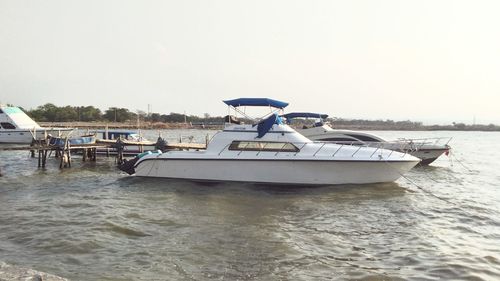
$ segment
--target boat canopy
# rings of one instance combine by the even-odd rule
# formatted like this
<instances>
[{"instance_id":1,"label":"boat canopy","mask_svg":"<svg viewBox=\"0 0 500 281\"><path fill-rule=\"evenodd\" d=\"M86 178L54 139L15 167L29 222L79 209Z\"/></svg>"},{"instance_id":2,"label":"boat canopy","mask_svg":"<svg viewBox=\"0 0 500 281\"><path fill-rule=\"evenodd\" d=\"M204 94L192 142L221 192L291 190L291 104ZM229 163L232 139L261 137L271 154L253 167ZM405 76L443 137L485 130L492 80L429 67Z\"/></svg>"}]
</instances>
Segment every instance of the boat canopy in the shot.
<instances>
[{"instance_id":1,"label":"boat canopy","mask_svg":"<svg viewBox=\"0 0 500 281\"><path fill-rule=\"evenodd\" d=\"M239 99L227 100L222 101L229 106L237 107L242 106L269 106L282 109L289 105L288 104L288 103L280 101L267 98L237 98Z\"/></svg>"},{"instance_id":2,"label":"boat canopy","mask_svg":"<svg viewBox=\"0 0 500 281\"><path fill-rule=\"evenodd\" d=\"M288 113L281 116L287 118L285 119L302 118L316 118L325 119L329 116L326 114L315 113L307 112L295 112L291 113Z\"/></svg>"}]
</instances>

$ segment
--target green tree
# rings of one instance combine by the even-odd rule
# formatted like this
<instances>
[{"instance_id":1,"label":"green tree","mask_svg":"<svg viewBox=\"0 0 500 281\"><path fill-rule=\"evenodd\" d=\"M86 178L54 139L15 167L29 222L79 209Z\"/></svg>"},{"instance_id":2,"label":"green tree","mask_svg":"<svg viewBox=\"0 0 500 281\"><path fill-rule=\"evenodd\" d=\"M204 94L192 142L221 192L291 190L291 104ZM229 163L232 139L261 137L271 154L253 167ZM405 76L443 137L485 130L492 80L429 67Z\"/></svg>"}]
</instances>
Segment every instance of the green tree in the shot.
<instances>
[{"instance_id":1,"label":"green tree","mask_svg":"<svg viewBox=\"0 0 500 281\"><path fill-rule=\"evenodd\" d=\"M102 119L102 114L100 109L96 108L93 106L84 106L86 107L81 106L83 107L78 107L79 119L79 121L89 122L90 121L98 121Z\"/></svg>"},{"instance_id":2,"label":"green tree","mask_svg":"<svg viewBox=\"0 0 500 281\"><path fill-rule=\"evenodd\" d=\"M129 111L128 109L124 108L110 107L110 108L106 110L103 116L105 119L110 121L117 122L123 122L131 120L135 117L135 114Z\"/></svg>"}]
</instances>

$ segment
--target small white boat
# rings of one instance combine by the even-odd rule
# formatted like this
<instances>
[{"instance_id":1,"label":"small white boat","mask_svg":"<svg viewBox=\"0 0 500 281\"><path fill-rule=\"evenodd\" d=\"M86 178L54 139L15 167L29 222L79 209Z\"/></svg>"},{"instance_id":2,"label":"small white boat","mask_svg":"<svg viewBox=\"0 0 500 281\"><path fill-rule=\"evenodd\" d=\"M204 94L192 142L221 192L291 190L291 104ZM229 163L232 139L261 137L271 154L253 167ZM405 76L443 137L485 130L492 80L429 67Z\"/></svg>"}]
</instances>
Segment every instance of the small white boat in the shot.
<instances>
[{"instance_id":1,"label":"small white boat","mask_svg":"<svg viewBox=\"0 0 500 281\"><path fill-rule=\"evenodd\" d=\"M434 161L443 154L448 154L450 149L449 142L452 138L436 138L414 139L400 139L393 141L387 141L378 136L370 133L350 130L333 129L328 123L323 121L329 115L316 113L300 112L295 112L282 115L289 121L295 118L314 118L320 120L311 126L305 126L296 130L309 139L316 141L326 141L341 144L363 145L398 151L408 153L422 160L420 165L428 165Z\"/></svg>"},{"instance_id":2,"label":"small white boat","mask_svg":"<svg viewBox=\"0 0 500 281\"><path fill-rule=\"evenodd\" d=\"M19 144L31 144L34 139L44 139L47 135L60 136L62 132L68 132L74 130L70 128L46 128L42 127L32 119L18 107L13 107L0 105L0 143Z\"/></svg>"},{"instance_id":3,"label":"small white boat","mask_svg":"<svg viewBox=\"0 0 500 281\"><path fill-rule=\"evenodd\" d=\"M95 132L101 143L106 142L111 144L115 144L119 139L127 145L123 145L123 156L135 156L143 152L148 151L155 150L156 148L157 142L154 142L147 139L139 133L134 131L126 130L100 130ZM116 155L118 150L115 148L99 148L96 150L97 154Z\"/></svg>"},{"instance_id":4,"label":"small white boat","mask_svg":"<svg viewBox=\"0 0 500 281\"><path fill-rule=\"evenodd\" d=\"M202 151L174 151L151 153L139 156L119 167L128 173L143 177L158 177L184 179L200 181L228 181L298 185L361 184L394 181L421 161L408 154L382 149L362 146L344 145L314 142L303 136L287 125L282 123L277 113L289 104L271 99L253 98L243 98L223 101L231 108L239 112L238 107L245 106L267 106L273 111L264 119L255 124L238 124L228 123L224 129L213 136L206 149Z\"/></svg>"}]
</instances>

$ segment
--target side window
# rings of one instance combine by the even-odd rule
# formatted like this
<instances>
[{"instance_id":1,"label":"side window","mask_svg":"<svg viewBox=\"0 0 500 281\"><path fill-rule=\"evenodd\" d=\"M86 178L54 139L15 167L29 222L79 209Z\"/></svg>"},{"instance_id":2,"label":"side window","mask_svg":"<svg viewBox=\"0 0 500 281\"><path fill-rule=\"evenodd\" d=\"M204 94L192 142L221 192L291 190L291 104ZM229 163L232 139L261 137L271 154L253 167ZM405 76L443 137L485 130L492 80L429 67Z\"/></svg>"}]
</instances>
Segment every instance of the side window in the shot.
<instances>
[{"instance_id":1,"label":"side window","mask_svg":"<svg viewBox=\"0 0 500 281\"><path fill-rule=\"evenodd\" d=\"M283 152L296 152L300 150L297 147L291 143L279 142L270 142L248 141L233 141L229 147L229 150L256 151L260 151Z\"/></svg>"},{"instance_id":2,"label":"side window","mask_svg":"<svg viewBox=\"0 0 500 281\"><path fill-rule=\"evenodd\" d=\"M10 123L6 122L3 122L1 123L0 124L4 129L16 129L16 127Z\"/></svg>"},{"instance_id":3,"label":"side window","mask_svg":"<svg viewBox=\"0 0 500 281\"><path fill-rule=\"evenodd\" d=\"M335 137L331 138L323 138L318 140L323 141L341 142L357 142L358 140L352 138L338 137Z\"/></svg>"},{"instance_id":4,"label":"side window","mask_svg":"<svg viewBox=\"0 0 500 281\"><path fill-rule=\"evenodd\" d=\"M377 140L371 137L362 135L356 135L352 134L354 135L349 135L362 141L375 142L379 142L379 140Z\"/></svg>"}]
</instances>

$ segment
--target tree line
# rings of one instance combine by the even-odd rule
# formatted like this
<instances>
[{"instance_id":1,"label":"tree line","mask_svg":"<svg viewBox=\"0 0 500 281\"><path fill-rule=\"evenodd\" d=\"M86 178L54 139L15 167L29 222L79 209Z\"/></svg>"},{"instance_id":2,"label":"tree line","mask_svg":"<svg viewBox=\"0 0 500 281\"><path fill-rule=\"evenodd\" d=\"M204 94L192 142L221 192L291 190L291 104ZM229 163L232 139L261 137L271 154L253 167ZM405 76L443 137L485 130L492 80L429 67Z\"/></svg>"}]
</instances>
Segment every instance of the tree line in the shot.
<instances>
[{"instance_id":1,"label":"tree line","mask_svg":"<svg viewBox=\"0 0 500 281\"><path fill-rule=\"evenodd\" d=\"M203 124L222 124L225 117L217 116L211 116L207 113L202 117L177 113L164 114L156 113L147 114L143 111L133 112L125 108L110 107L103 112L100 109L93 106L58 106L48 103L34 109L28 110L23 109L27 114L35 120L41 122L74 122L78 121L87 122L97 122L101 121L114 122L134 122L139 118L141 122L162 123L180 123ZM346 119L338 118L327 118L334 128L346 128L384 130L447 130L470 131L500 131L500 126L492 124L484 125L479 124L469 125L454 122L450 125L423 125L422 122L385 120ZM307 124L313 122L313 120L301 120L297 125ZM246 123L250 123L253 121L242 119Z\"/></svg>"},{"instance_id":2,"label":"tree line","mask_svg":"<svg viewBox=\"0 0 500 281\"><path fill-rule=\"evenodd\" d=\"M75 121L92 122L104 121L113 122L133 122L139 118L142 121L152 122L175 123L191 122L192 123L200 122L209 123L222 123L223 117L213 117L206 113L201 117L193 115L188 115L177 113L164 114L156 113L148 114L142 111L133 112L126 108L110 107L103 112L100 109L93 106L57 106L51 103L47 103L34 109L28 110L23 109L30 117L39 122L77 122Z\"/></svg>"}]
</instances>

